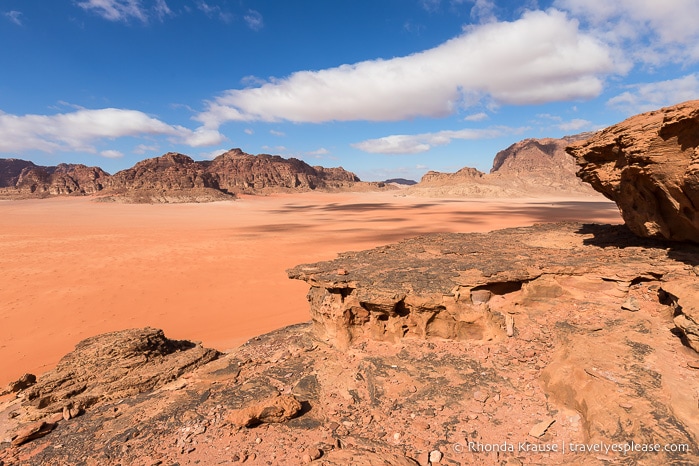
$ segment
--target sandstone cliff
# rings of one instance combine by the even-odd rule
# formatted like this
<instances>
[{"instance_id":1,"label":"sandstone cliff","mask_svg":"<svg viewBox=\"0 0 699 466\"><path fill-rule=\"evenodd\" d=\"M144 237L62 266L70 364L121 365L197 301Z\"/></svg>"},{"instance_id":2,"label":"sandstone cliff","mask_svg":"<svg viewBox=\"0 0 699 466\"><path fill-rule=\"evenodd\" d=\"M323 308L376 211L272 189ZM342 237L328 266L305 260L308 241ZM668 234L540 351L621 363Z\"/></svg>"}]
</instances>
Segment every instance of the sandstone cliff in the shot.
<instances>
[{"instance_id":1,"label":"sandstone cliff","mask_svg":"<svg viewBox=\"0 0 699 466\"><path fill-rule=\"evenodd\" d=\"M573 142L589 138L593 133L582 134L556 139L551 138L522 140L497 153L489 174L485 174L474 168L466 167L454 173L444 173L431 171L424 175L419 184L406 191L412 194L433 197L493 197L497 198L526 196L530 197L549 196L586 196L595 195L594 190L575 177L576 169L575 159L565 152L565 148Z\"/></svg>"},{"instance_id":2,"label":"sandstone cliff","mask_svg":"<svg viewBox=\"0 0 699 466\"><path fill-rule=\"evenodd\" d=\"M586 141L571 146L567 151L577 158L577 162L580 166L579 176L608 198L616 202L626 223L636 234L682 241L699 241L699 99L635 116L601 131Z\"/></svg>"},{"instance_id":3,"label":"sandstone cliff","mask_svg":"<svg viewBox=\"0 0 699 466\"><path fill-rule=\"evenodd\" d=\"M239 149L233 149L215 158L215 159L205 166L205 171L215 179L220 189L236 193L251 193L275 190L306 190L340 188L360 181L356 175L341 168L326 168L318 166L313 167L300 160L293 158L287 159L277 156L262 154L255 156L243 152Z\"/></svg>"},{"instance_id":4,"label":"sandstone cliff","mask_svg":"<svg viewBox=\"0 0 699 466\"><path fill-rule=\"evenodd\" d=\"M103 189L109 178L108 174L98 167L90 167L80 164L60 164L54 167L37 166L31 162L15 159L2 159L0 163L0 189L7 195L13 194L19 196L37 196L79 194L93 194Z\"/></svg>"}]
</instances>

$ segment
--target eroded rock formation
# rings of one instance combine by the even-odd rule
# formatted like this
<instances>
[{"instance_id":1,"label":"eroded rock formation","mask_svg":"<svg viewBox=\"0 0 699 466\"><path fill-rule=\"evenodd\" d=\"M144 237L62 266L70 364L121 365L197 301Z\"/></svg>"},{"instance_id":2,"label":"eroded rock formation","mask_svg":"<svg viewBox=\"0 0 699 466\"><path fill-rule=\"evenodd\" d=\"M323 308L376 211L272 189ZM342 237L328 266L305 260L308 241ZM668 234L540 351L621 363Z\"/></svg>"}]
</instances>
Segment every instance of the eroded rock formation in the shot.
<instances>
[{"instance_id":1,"label":"eroded rock formation","mask_svg":"<svg viewBox=\"0 0 699 466\"><path fill-rule=\"evenodd\" d=\"M7 194L13 194L17 196L38 196L80 194L93 194L103 189L109 177L107 173L98 167L89 167L79 164L60 164L54 167L38 166L30 162L16 159L0 159L0 189L4 189Z\"/></svg>"},{"instance_id":2,"label":"eroded rock formation","mask_svg":"<svg viewBox=\"0 0 699 466\"><path fill-rule=\"evenodd\" d=\"M697 322L694 303L698 302L699 247L638 237L623 226L553 224L478 234L442 234L425 236L368 251L342 254L337 260L295 267L288 274L308 281L314 322L288 327L250 340L244 345L177 378L156 360L184 356L195 348L172 352L157 350L163 340L151 331L155 344L119 343L113 336L89 340L61 362L61 374L123 370L132 375L111 383L149 382L131 393L125 385L111 385L115 397L83 380L65 386L63 376L40 377L36 385L21 389L15 398L0 404L0 460L8 464L207 464L224 461L252 464L374 464L379 458L391 465L468 464L698 464L699 456L697 400L699 359L693 327L682 320ZM571 445L662 445L659 452L572 452ZM73 398L101 392L106 395L82 413L66 410L66 392L77 392ZM109 340L111 351L95 353L93 342ZM124 357L119 347L141 347L132 354L153 356ZM44 399L56 408L42 411L35 406ZM85 358L102 361L82 370Z\"/></svg>"},{"instance_id":3,"label":"eroded rock formation","mask_svg":"<svg viewBox=\"0 0 699 466\"><path fill-rule=\"evenodd\" d=\"M625 222L634 233L642 236L663 238L672 240L699 242L699 100L684 103L635 116L603 130L584 142L573 145L566 150L575 157L580 168L578 176L618 205Z\"/></svg>"},{"instance_id":4,"label":"eroded rock formation","mask_svg":"<svg viewBox=\"0 0 699 466\"><path fill-rule=\"evenodd\" d=\"M335 168L313 167L298 159L263 154L256 156L244 153L239 149L234 149L221 155L212 161L195 161L187 155L173 152L139 162L131 168L120 171L111 176L98 167L88 167L81 165L60 164L55 167L37 166L30 162L14 159L0 159L0 195L13 198L74 194L100 194L102 201L149 203L195 202L207 202L232 199L238 193L257 194L266 192L351 189L360 184L359 177L339 167ZM372 185L366 189L378 188Z\"/></svg>"},{"instance_id":5,"label":"eroded rock formation","mask_svg":"<svg viewBox=\"0 0 699 466\"><path fill-rule=\"evenodd\" d=\"M556 195L560 196L581 195L594 195L594 190L575 177L576 168L575 159L565 152L565 148L573 142L589 137L591 133L582 134L556 139L551 138L522 140L497 153L490 173L485 174L474 168L466 167L454 173L444 173L432 171L425 174L418 185L412 187L408 190L411 194L435 197L442 196L495 197L493 198L527 196L532 197Z\"/></svg>"},{"instance_id":6,"label":"eroded rock formation","mask_svg":"<svg viewBox=\"0 0 699 466\"><path fill-rule=\"evenodd\" d=\"M289 275L309 281L314 324L293 326L259 337L177 379L163 375L159 380L175 380L136 394L119 389L75 418L68 412L29 418L24 414L52 392L62 394L69 387L44 381L20 391L19 398L0 406L0 459L12 464L22 458L26 464L60 464L77 460L109 465L227 461L255 464L373 464L379 457L391 464L465 464L600 464L616 463L696 464L699 459L699 418L696 409L698 354L684 344L694 344L690 326L683 327L678 316L694 321L699 248L637 237L623 226L556 224L506 230L485 234L444 234L421 237L369 251L342 254L337 260L295 267ZM661 451L595 454L569 451L570 445L597 444L659 444L670 449ZM131 366L143 357L123 359L117 351L98 367ZM62 367L83 365L72 356L61 363ZM536 451L540 445L557 445L558 451ZM254 426L269 414L274 423ZM513 448L495 453L493 444Z\"/></svg>"}]
</instances>

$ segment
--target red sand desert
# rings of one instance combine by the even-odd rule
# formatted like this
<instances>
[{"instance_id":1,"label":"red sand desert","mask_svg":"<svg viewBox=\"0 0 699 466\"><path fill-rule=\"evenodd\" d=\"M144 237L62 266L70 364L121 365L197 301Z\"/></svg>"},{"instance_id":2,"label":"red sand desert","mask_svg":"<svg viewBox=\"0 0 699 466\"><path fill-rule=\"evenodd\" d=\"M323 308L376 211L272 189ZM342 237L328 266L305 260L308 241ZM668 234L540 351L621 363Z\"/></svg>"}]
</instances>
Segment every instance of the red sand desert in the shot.
<instances>
[{"instance_id":1,"label":"red sand desert","mask_svg":"<svg viewBox=\"0 0 699 466\"><path fill-rule=\"evenodd\" d=\"M0 387L26 372L40 374L50 369L82 339L101 333L126 328L150 326L164 329L167 337L202 341L204 345L222 350L237 346L253 336L308 319L307 283L287 279L285 270L297 264L335 258L337 252L364 249L430 232L484 232L494 229L563 220L606 223L622 223L615 205L601 198L565 199L448 200L402 197L393 193L312 193L243 198L237 201L206 204L144 205L96 203L85 197L0 202Z\"/></svg>"}]
</instances>

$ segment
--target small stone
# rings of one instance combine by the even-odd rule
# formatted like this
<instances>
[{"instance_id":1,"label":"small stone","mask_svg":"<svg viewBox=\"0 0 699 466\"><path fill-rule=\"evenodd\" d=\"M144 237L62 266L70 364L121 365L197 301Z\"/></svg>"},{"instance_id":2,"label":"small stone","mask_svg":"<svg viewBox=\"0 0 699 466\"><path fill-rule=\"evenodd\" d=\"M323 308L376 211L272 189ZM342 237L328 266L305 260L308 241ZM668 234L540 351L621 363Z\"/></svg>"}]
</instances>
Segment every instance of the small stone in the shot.
<instances>
[{"instance_id":1,"label":"small stone","mask_svg":"<svg viewBox=\"0 0 699 466\"><path fill-rule=\"evenodd\" d=\"M320 458L323 454L322 450L318 448L312 448L308 450L308 455L310 456L311 460L316 460Z\"/></svg>"},{"instance_id":2,"label":"small stone","mask_svg":"<svg viewBox=\"0 0 699 466\"><path fill-rule=\"evenodd\" d=\"M42 437L52 431L56 427L56 423L52 423L41 421L29 425L18 432L16 436L12 441L12 446L18 446L38 438Z\"/></svg>"},{"instance_id":3,"label":"small stone","mask_svg":"<svg viewBox=\"0 0 699 466\"><path fill-rule=\"evenodd\" d=\"M262 439L258 437L255 439L255 443L258 444L262 443Z\"/></svg>"},{"instance_id":4,"label":"small stone","mask_svg":"<svg viewBox=\"0 0 699 466\"><path fill-rule=\"evenodd\" d=\"M304 454L302 457L302 463L304 464L308 464L312 462L312 459L310 455L308 454Z\"/></svg>"},{"instance_id":5,"label":"small stone","mask_svg":"<svg viewBox=\"0 0 699 466\"><path fill-rule=\"evenodd\" d=\"M688 367L695 369L699 369L699 361L689 361L687 364Z\"/></svg>"},{"instance_id":6,"label":"small stone","mask_svg":"<svg viewBox=\"0 0 699 466\"><path fill-rule=\"evenodd\" d=\"M401 436L401 434L397 432L393 434L393 437L394 441L398 442L400 440Z\"/></svg>"},{"instance_id":7,"label":"small stone","mask_svg":"<svg viewBox=\"0 0 699 466\"><path fill-rule=\"evenodd\" d=\"M637 301L634 297L630 296L629 296L626 301L622 304L621 308L632 312L636 312L640 310L640 307Z\"/></svg>"},{"instance_id":8,"label":"small stone","mask_svg":"<svg viewBox=\"0 0 699 466\"><path fill-rule=\"evenodd\" d=\"M429 455L429 459L430 463L434 464L436 463L440 463L443 455L441 451L437 450L432 450Z\"/></svg>"},{"instance_id":9,"label":"small stone","mask_svg":"<svg viewBox=\"0 0 699 466\"><path fill-rule=\"evenodd\" d=\"M474 391L473 397L476 401L483 402L485 402L489 397L489 395L485 392L479 390L475 392Z\"/></svg>"},{"instance_id":10,"label":"small stone","mask_svg":"<svg viewBox=\"0 0 699 466\"><path fill-rule=\"evenodd\" d=\"M420 466L429 466L429 453L427 452L422 452L417 455L416 460Z\"/></svg>"},{"instance_id":11,"label":"small stone","mask_svg":"<svg viewBox=\"0 0 699 466\"><path fill-rule=\"evenodd\" d=\"M348 275L348 271L345 269L341 268L336 271L337 275Z\"/></svg>"},{"instance_id":12,"label":"small stone","mask_svg":"<svg viewBox=\"0 0 699 466\"><path fill-rule=\"evenodd\" d=\"M529 432L529 435L533 437L538 438L544 435L548 429L556 420L552 418L548 418L543 421L533 426Z\"/></svg>"}]
</instances>

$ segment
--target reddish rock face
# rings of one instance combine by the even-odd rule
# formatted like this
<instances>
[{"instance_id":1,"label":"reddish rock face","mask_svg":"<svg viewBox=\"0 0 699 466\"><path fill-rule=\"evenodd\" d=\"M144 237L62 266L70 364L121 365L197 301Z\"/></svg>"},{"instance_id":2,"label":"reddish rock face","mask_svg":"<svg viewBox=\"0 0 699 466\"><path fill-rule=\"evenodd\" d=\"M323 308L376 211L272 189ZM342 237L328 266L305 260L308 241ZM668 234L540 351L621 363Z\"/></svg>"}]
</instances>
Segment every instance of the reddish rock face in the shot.
<instances>
[{"instance_id":1,"label":"reddish rock face","mask_svg":"<svg viewBox=\"0 0 699 466\"><path fill-rule=\"evenodd\" d=\"M475 168L465 167L454 173L445 173L430 171L423 176L419 184L409 189L412 194L434 197L464 196L471 197L534 197L544 195L592 195L595 191L575 177L576 167L575 159L565 152L565 148L573 142L590 137L590 132L558 139L551 138L522 140L497 153L494 159L492 168L487 175Z\"/></svg>"},{"instance_id":2,"label":"reddish rock face","mask_svg":"<svg viewBox=\"0 0 699 466\"><path fill-rule=\"evenodd\" d=\"M587 140L567 148L567 152L575 157L580 168L578 176L618 205L625 222L632 231L640 236L665 238L670 240L699 242L699 134L699 99L635 116L599 132Z\"/></svg>"},{"instance_id":3,"label":"reddish rock face","mask_svg":"<svg viewBox=\"0 0 699 466\"><path fill-rule=\"evenodd\" d=\"M92 194L103 191L106 196L103 200L123 200L135 202L205 202L230 199L236 193L256 194L265 192L300 191L349 188L360 181L356 175L341 168L313 167L298 159L263 154L255 156L234 148L211 161L196 161L183 154L171 152L159 157L144 160L111 176L98 167L88 167L83 165L61 164L55 167L36 166L31 162L15 159L0 159L0 194L23 197L75 194Z\"/></svg>"}]
</instances>

